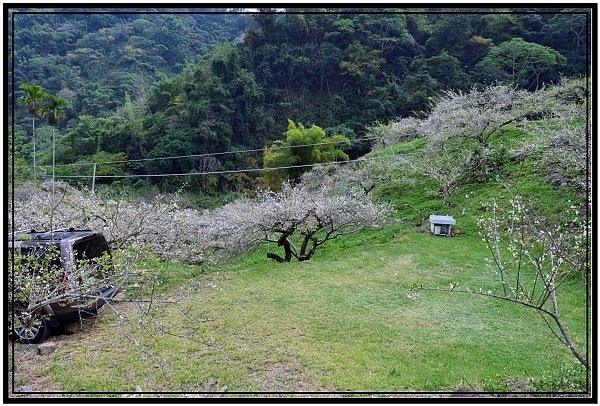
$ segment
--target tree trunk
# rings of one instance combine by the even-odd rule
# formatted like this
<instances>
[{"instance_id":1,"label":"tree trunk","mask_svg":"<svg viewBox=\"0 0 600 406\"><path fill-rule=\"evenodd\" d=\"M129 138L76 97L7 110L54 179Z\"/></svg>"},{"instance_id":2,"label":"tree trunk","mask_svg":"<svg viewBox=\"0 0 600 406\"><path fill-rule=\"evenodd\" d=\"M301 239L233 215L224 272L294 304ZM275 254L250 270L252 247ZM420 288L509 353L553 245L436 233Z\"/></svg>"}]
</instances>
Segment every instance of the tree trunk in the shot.
<instances>
[{"instance_id":1,"label":"tree trunk","mask_svg":"<svg viewBox=\"0 0 600 406\"><path fill-rule=\"evenodd\" d=\"M286 238L283 242L283 246L285 254L284 261L286 262L290 262L292 257L292 251L290 243Z\"/></svg>"},{"instance_id":2,"label":"tree trunk","mask_svg":"<svg viewBox=\"0 0 600 406\"><path fill-rule=\"evenodd\" d=\"M281 233L282 234L278 240L277 245L279 247L283 247L285 255L282 258L280 255L272 253L267 253L267 258L273 259L279 262L290 262L293 255L293 251L290 243L287 238L294 233L295 228L291 228Z\"/></svg>"},{"instance_id":3,"label":"tree trunk","mask_svg":"<svg viewBox=\"0 0 600 406\"><path fill-rule=\"evenodd\" d=\"M550 281L551 290L550 295L551 300L553 309L552 316L561 333L562 336L565 341L565 343L571 352L580 363L588 370L591 368L586 358L581 355L572 341L561 319L558 314L558 302L555 285L554 274Z\"/></svg>"},{"instance_id":4,"label":"tree trunk","mask_svg":"<svg viewBox=\"0 0 600 406\"><path fill-rule=\"evenodd\" d=\"M276 260L276 261L280 263L284 262L284 259L280 256L277 254L273 254L275 253L268 252L267 254L267 258Z\"/></svg>"}]
</instances>

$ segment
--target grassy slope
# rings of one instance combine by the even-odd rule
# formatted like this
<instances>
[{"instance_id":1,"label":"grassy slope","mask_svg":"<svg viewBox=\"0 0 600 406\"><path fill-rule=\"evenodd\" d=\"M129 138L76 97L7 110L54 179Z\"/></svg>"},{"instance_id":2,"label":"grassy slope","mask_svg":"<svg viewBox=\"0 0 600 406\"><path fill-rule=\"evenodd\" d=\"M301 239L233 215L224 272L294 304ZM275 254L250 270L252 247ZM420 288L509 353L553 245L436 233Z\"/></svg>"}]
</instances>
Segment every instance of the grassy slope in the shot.
<instances>
[{"instance_id":1,"label":"grassy slope","mask_svg":"<svg viewBox=\"0 0 600 406\"><path fill-rule=\"evenodd\" d=\"M59 350L49 374L69 391L131 391L137 384L150 391L199 391L210 377L234 391L446 391L463 385L485 390L504 390L509 380L546 379L550 371L577 364L567 349L553 336L537 313L517 305L473 295L414 289L415 285L444 288L457 281L463 287L490 289L498 288L496 276L485 267L486 248L477 233L476 222L481 206L492 198L507 200L509 192L494 178L478 184L464 185L451 199L452 207L446 208L426 190L434 186L422 183L412 186L389 184L379 190L378 196L392 202L399 210L395 224L385 229L371 230L340 238L323 247L311 261L281 265L266 259L264 248L220 269L160 264L167 286L192 278L181 306L154 306L157 318L170 334L163 333L149 319L145 332L132 323L115 333L114 319L107 318L76 338L81 347ZM535 173L533 162L507 165L503 177L511 182L515 190L559 213L575 196L567 190L555 190ZM560 298L563 316L578 346L585 346L585 294L580 282L574 280L565 286ZM454 238L434 237L408 224L433 213L453 215L462 234ZM151 355L146 356L128 339L136 339ZM172 334L189 336L192 340L179 338Z\"/></svg>"}]
</instances>

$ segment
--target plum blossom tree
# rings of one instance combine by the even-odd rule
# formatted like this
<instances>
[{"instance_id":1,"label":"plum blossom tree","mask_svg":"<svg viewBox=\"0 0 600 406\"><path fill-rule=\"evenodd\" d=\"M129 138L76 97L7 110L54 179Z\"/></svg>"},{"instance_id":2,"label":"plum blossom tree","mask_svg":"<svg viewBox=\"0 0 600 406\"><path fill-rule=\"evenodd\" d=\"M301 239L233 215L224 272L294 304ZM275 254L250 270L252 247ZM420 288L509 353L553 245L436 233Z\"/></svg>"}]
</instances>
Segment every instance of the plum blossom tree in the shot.
<instances>
[{"instance_id":1,"label":"plum blossom tree","mask_svg":"<svg viewBox=\"0 0 600 406\"><path fill-rule=\"evenodd\" d=\"M529 156L536 155L536 166L546 170L550 179L559 179L558 183L568 183L578 191L591 190L591 158L592 132L591 121L586 113L589 106L589 94L587 90L585 81L581 79L565 80L554 86L550 87L539 93L540 104L552 117L551 125L532 123L527 127L530 135L526 142L514 147L510 152L513 159L519 161Z\"/></svg>"},{"instance_id":2,"label":"plum blossom tree","mask_svg":"<svg viewBox=\"0 0 600 406\"><path fill-rule=\"evenodd\" d=\"M357 193L369 194L379 185L390 180L394 177L393 170L399 161L392 155L368 158L360 158L350 163L334 166L318 166L302 175L301 183L306 189L316 190L324 188L336 194Z\"/></svg>"},{"instance_id":3,"label":"plum blossom tree","mask_svg":"<svg viewBox=\"0 0 600 406\"><path fill-rule=\"evenodd\" d=\"M536 213L533 208L525 204L522 196L516 196L510 200L510 207L507 211L494 200L491 204L489 214L477 220L481 234L491 256L485 259L489 269L498 276L499 286L492 288L458 288L459 282L452 283L450 288L434 290L473 294L503 300L535 310L539 314L554 336L562 342L585 368L590 368L586 354L580 350L559 310L559 294L563 285L571 278L578 275L582 277L589 298L590 265L588 236L590 228L577 212L575 206L571 207L572 212L565 216L564 222L551 222Z\"/></svg>"},{"instance_id":4,"label":"plum blossom tree","mask_svg":"<svg viewBox=\"0 0 600 406\"><path fill-rule=\"evenodd\" d=\"M491 136L501 129L510 124L526 121L529 116L539 113L541 107L536 104L537 99L534 94L523 90L518 90L506 85L493 85L480 89L474 88L470 91L465 93L458 91L446 91L438 98L434 100L434 104L422 127L422 134L428 137L431 143L445 143L452 140L466 141L474 140L481 146L487 146Z\"/></svg>"},{"instance_id":5,"label":"plum blossom tree","mask_svg":"<svg viewBox=\"0 0 600 406\"><path fill-rule=\"evenodd\" d=\"M368 127L368 134L375 139L374 146L375 149L379 149L391 145L397 144L398 142L410 140L422 136L423 131L421 127L422 127L425 121L415 117L405 117L386 124L380 123Z\"/></svg>"},{"instance_id":6,"label":"plum blossom tree","mask_svg":"<svg viewBox=\"0 0 600 406\"><path fill-rule=\"evenodd\" d=\"M528 142L512 149L510 153L514 160L520 161L530 156L536 156L536 167L545 171L550 181L567 184L573 187L576 191L583 192L591 190L592 172L590 155L591 137L592 131L583 124L564 122L557 122L551 127L533 126L530 131L531 137Z\"/></svg>"},{"instance_id":7,"label":"plum blossom tree","mask_svg":"<svg viewBox=\"0 0 600 406\"><path fill-rule=\"evenodd\" d=\"M364 193L336 196L331 194L324 188L313 190L298 184L295 188L286 182L278 193L267 190L261 192L254 198L244 198L225 206L213 214L215 222L208 232L211 240L219 241L219 248L231 254L236 254L253 249L262 244L272 244L283 249L283 256L268 251L267 257L280 262L288 262L295 258L300 261L310 260L318 248L328 241L345 234L350 234L366 227L383 225L391 212L389 205L373 203Z\"/></svg>"},{"instance_id":8,"label":"plum blossom tree","mask_svg":"<svg viewBox=\"0 0 600 406\"><path fill-rule=\"evenodd\" d=\"M498 285L490 288L459 287L459 282L452 282L449 288L428 288L421 286L420 289L472 294L505 301L531 309L537 312L554 336L568 349L581 365L589 370L588 351L581 351L560 310L559 297L563 287L571 278L579 276L583 281L583 287L591 301L589 281L591 281L589 233L590 227L579 214L576 207L572 206L569 213L565 213L562 221L552 221L541 216L530 206L524 203L525 197L515 196L510 201L509 207L505 207L492 200L489 212L478 220L480 234L491 256L485 259L487 266L498 278Z\"/></svg>"},{"instance_id":9,"label":"plum blossom tree","mask_svg":"<svg viewBox=\"0 0 600 406\"><path fill-rule=\"evenodd\" d=\"M439 188L439 194L445 204L449 203L449 197L451 196L458 184L463 178L468 170L468 164L473 155L473 151L465 148L454 151L449 151L444 148L437 150L426 149L420 155L407 158L399 158L405 163L405 167L409 169L412 173L424 175L436 182Z\"/></svg>"},{"instance_id":10,"label":"plum blossom tree","mask_svg":"<svg viewBox=\"0 0 600 406\"><path fill-rule=\"evenodd\" d=\"M571 336L559 311L558 293L560 288L572 275L580 275L585 283L585 287L589 294L588 282L590 278L588 241L589 227L573 206L562 222L551 222L537 214L533 209L524 203L522 197L516 196L510 200L510 211L506 214L494 201L489 215L478 220L480 232L491 256L487 261L491 269L499 276L500 288L483 294L510 301L536 310L544 320L553 333L571 352L578 361L588 369L589 364L584 353L580 352Z\"/></svg>"},{"instance_id":11,"label":"plum blossom tree","mask_svg":"<svg viewBox=\"0 0 600 406\"><path fill-rule=\"evenodd\" d=\"M509 157L503 145L494 142L494 137L501 134L501 130L511 125L528 125L528 129L535 129L533 119L548 118L554 120L556 126L544 128L537 137L541 142L534 143L535 137L530 137L521 154L542 150L544 145L565 145L580 153L585 152L585 137L581 137L576 122L584 116L582 106L585 99L585 89L576 81L563 81L559 85L533 92L519 90L503 84L492 85L479 89L474 87L470 92L446 91L432 101L431 113L424 119L404 118L379 130L383 135L377 146L391 145L403 139L422 137L427 143L426 147L412 157L398 156L399 163L393 167L402 167L414 176L426 176L438 183L440 195L446 204L458 183L471 179L482 180L499 168ZM574 156L566 148L557 148L561 155ZM581 167L580 163L568 167L575 168ZM553 132L545 136L541 133Z\"/></svg>"},{"instance_id":12,"label":"plum blossom tree","mask_svg":"<svg viewBox=\"0 0 600 406\"><path fill-rule=\"evenodd\" d=\"M102 231L113 249L126 249L134 248L140 251L151 253L162 259L181 260L193 263L205 262L204 247L200 241L201 231L204 221L203 216L196 211L182 207L178 194L167 196L159 195L150 200L134 199L130 196L116 192L103 197L88 190L78 190L62 182L54 182L46 181L38 187L30 185L15 186L14 195L9 199L9 230L22 230L26 229L47 230L51 228L87 228ZM56 190L54 196L50 193L52 189Z\"/></svg>"}]
</instances>

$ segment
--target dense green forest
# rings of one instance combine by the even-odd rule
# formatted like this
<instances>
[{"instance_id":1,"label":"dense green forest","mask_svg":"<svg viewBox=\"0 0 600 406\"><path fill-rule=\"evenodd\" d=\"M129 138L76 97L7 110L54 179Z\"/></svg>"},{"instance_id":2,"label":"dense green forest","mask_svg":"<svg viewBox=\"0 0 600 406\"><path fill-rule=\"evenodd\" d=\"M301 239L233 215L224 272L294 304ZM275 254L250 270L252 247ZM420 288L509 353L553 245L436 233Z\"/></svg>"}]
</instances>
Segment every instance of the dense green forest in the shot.
<instances>
[{"instance_id":1,"label":"dense green forest","mask_svg":"<svg viewBox=\"0 0 600 406\"><path fill-rule=\"evenodd\" d=\"M305 127L320 126L328 137L343 136L351 141L340 147L351 160L371 150L370 140L365 138L369 126L401 117L421 116L429 110L432 98L444 90L466 91L474 86L502 82L533 91L562 77L586 76L589 60L589 17L583 9L537 9L402 10L370 9L292 9L284 13L266 9L259 13L159 12L132 13L58 13L53 9L13 15L15 98L24 95L18 86L33 83L71 103L65 118L56 124L56 175L72 183L91 184L92 162L98 162L96 176L116 175L120 178L97 178L96 184L116 182L138 186L154 185L170 191L186 182L193 190L209 194L240 192L266 181L259 171L238 171L263 168L262 149L281 139L291 120ZM15 105L14 128L15 178L32 178L33 136L32 115L22 105ZM49 126L40 118L35 129L38 138L37 163L41 176L48 176L52 159ZM148 176L144 175L205 173L198 176Z\"/></svg>"},{"instance_id":2,"label":"dense green forest","mask_svg":"<svg viewBox=\"0 0 600 406\"><path fill-rule=\"evenodd\" d=\"M24 82L40 83L48 92L59 94L73 102L72 119L84 114L99 117L110 115L124 105L125 93L136 99L142 97L161 77L180 73L186 63L192 63L211 50L215 44L232 41L243 33L246 23L243 15L219 14L155 14L150 10L145 13L123 14L118 11L98 14L94 11L71 12L51 9L29 11L24 9L13 15L15 30L9 30L9 35L14 41L14 72L17 86Z\"/></svg>"}]
</instances>

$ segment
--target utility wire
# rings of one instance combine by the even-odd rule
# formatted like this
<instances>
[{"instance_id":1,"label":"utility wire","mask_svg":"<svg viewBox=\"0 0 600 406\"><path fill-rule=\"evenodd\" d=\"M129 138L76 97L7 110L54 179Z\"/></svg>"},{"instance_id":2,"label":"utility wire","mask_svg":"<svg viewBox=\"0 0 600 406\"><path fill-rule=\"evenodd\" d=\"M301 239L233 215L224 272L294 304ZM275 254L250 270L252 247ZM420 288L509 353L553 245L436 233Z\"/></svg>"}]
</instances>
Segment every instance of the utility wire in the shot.
<instances>
[{"instance_id":1,"label":"utility wire","mask_svg":"<svg viewBox=\"0 0 600 406\"><path fill-rule=\"evenodd\" d=\"M239 154L264 151L267 148L262 148L258 149L251 149L232 151L227 151L211 153L195 154L189 155L173 156L153 158L145 158L129 160L106 161L100 162L84 162L65 164L61 164L55 165L55 167L72 166L80 166L100 164L105 164L128 163L136 162L155 161L173 159L191 158L226 155L231 154ZM285 146L277 146L267 147L271 150L276 150L290 148L296 148L321 145L323 145L343 143L347 141L340 140L342 141L328 141L324 142L295 145ZM348 140L352 142L378 139L378 137L363 137L353 140ZM51 165L38 165L38 167L51 167Z\"/></svg>"},{"instance_id":2,"label":"utility wire","mask_svg":"<svg viewBox=\"0 0 600 406\"><path fill-rule=\"evenodd\" d=\"M119 175L56 175L57 178L94 178L98 179L103 178L130 178L153 177L182 176L214 175L221 174L244 173L269 171L287 169L301 168L325 166L359 162L381 160L385 158L393 157L395 155L381 155L383 156L370 158L358 158L353 160L341 161L337 161L326 163L321 163L298 165L284 166L268 168L252 168L229 170L198 172L159 174L141 174Z\"/></svg>"},{"instance_id":3,"label":"utility wire","mask_svg":"<svg viewBox=\"0 0 600 406\"><path fill-rule=\"evenodd\" d=\"M360 157L356 159L343 161L337 161L326 163L321 163L285 166L265 168L250 168L214 171L198 172L179 173L159 174L140 174L118 175L56 175L57 178L77 178L81 179L86 178L110 178L114 179L121 178L139 178L148 177L187 176L210 175L257 172L272 171L276 170L300 168L316 167L359 162L382 160L392 158L397 158L416 156L422 155L422 151L413 151L415 152L401 154L395 153L387 153L377 156L369 158ZM306 144L309 145L317 145L315 144ZM449 152L455 152L454 150Z\"/></svg>"}]
</instances>

